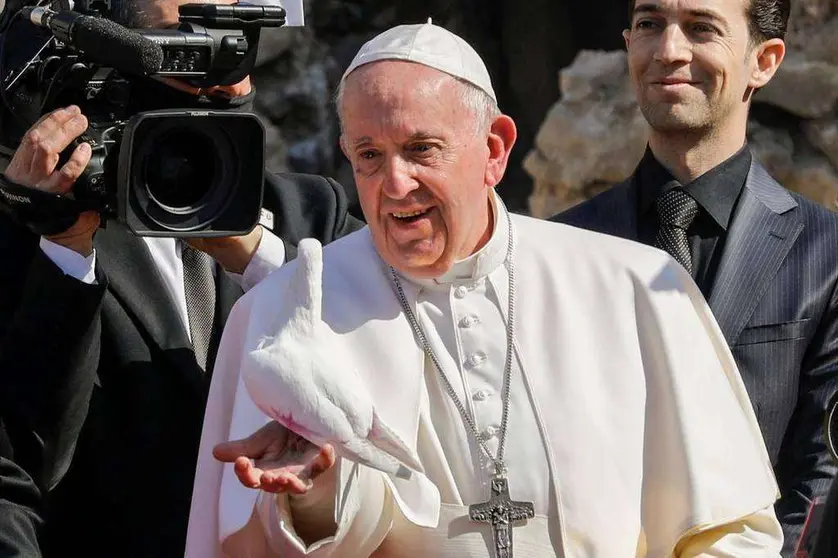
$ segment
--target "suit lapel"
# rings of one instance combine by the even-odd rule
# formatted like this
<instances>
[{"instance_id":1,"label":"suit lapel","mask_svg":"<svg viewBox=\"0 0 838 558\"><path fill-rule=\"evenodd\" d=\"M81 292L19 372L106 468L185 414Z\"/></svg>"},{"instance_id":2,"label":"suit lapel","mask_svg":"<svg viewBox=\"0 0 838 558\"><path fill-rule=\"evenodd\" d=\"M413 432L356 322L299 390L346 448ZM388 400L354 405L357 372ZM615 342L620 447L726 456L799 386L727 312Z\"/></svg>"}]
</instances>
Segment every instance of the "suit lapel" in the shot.
<instances>
[{"instance_id":1,"label":"suit lapel","mask_svg":"<svg viewBox=\"0 0 838 558\"><path fill-rule=\"evenodd\" d=\"M637 178L633 175L630 179L608 191L602 198L597 211L599 217L594 221L600 224L600 232L623 238L634 240L638 240L637 211L638 203L637 199L638 195Z\"/></svg>"},{"instance_id":2,"label":"suit lapel","mask_svg":"<svg viewBox=\"0 0 838 558\"><path fill-rule=\"evenodd\" d=\"M184 329L175 305L170 299L168 291L145 243L117 222L109 222L106 228L98 232L96 237L97 263L107 275L112 293L136 318L142 325L154 342L163 350L192 346Z\"/></svg>"},{"instance_id":3,"label":"suit lapel","mask_svg":"<svg viewBox=\"0 0 838 558\"><path fill-rule=\"evenodd\" d=\"M773 179L759 163L753 162L747 181L735 213L709 299L709 304L729 345L733 345L753 313L759 301L804 227L797 204L789 193Z\"/></svg>"}]
</instances>

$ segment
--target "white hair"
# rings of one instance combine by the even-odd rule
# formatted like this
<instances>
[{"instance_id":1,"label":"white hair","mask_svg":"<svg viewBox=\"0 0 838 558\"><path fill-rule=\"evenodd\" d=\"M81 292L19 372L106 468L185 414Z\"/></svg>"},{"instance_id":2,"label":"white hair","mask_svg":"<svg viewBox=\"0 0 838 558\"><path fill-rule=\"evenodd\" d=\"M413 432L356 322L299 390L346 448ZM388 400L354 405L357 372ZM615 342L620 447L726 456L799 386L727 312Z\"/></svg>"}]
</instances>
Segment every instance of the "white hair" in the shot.
<instances>
[{"instance_id":1,"label":"white hair","mask_svg":"<svg viewBox=\"0 0 838 558\"><path fill-rule=\"evenodd\" d=\"M463 104L475 118L475 133L480 134L486 133L494 120L501 112L495 100L482 89L467 81L453 76L448 76L459 84L458 96ZM341 129L343 132L343 119L342 108L345 86L345 80L340 81L334 98L334 102Z\"/></svg>"}]
</instances>

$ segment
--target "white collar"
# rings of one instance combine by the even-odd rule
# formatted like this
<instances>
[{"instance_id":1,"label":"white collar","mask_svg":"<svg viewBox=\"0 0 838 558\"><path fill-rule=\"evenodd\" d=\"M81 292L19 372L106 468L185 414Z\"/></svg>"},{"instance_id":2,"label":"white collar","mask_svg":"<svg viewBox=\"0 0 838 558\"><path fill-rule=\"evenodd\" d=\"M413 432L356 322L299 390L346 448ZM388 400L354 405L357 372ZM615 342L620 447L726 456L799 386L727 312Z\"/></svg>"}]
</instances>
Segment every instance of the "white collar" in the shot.
<instances>
[{"instance_id":1,"label":"white collar","mask_svg":"<svg viewBox=\"0 0 838 558\"><path fill-rule=\"evenodd\" d=\"M479 250L473 254L461 260L455 262L450 269L438 278L428 279L416 278L399 273L405 278L421 287L432 288L448 287L452 284L473 283L481 280L503 264L506 257L509 239L508 230L508 211L494 189L490 189L490 205L494 219L492 234L488 242Z\"/></svg>"}]
</instances>

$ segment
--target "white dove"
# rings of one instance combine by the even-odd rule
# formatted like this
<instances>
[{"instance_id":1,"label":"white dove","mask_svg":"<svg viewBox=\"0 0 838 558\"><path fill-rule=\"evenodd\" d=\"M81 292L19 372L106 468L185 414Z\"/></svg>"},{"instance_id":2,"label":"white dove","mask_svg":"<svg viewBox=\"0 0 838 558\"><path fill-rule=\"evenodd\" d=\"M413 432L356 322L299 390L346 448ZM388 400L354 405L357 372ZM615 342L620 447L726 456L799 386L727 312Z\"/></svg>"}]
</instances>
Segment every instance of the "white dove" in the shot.
<instances>
[{"instance_id":1,"label":"white dove","mask_svg":"<svg viewBox=\"0 0 838 558\"><path fill-rule=\"evenodd\" d=\"M410 478L412 471L424 472L418 457L378 415L371 397L355 370L346 368L351 360L346 352L347 348L340 338L322 319L322 247L317 239L304 239L299 244L295 273L285 294L284 312L290 313L290 319L278 319L279 330L275 336L262 339L257 348L246 355L242 370L243 381L252 400L265 414L319 447L328 442L333 445L338 455L402 478Z\"/></svg>"}]
</instances>

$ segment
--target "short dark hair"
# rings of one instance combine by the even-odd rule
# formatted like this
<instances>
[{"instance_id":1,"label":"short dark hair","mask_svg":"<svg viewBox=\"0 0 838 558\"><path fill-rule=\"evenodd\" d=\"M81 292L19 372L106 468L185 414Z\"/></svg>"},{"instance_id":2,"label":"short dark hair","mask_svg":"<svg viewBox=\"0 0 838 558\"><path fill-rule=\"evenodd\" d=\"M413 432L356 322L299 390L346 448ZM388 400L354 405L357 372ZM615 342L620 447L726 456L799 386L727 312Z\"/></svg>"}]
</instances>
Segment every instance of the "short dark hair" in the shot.
<instances>
[{"instance_id":1,"label":"short dark hair","mask_svg":"<svg viewBox=\"0 0 838 558\"><path fill-rule=\"evenodd\" d=\"M751 39L756 43L775 38L785 39L790 11L790 0L750 0L747 9L747 14L749 22L749 28ZM633 20L636 0L629 0L629 23Z\"/></svg>"}]
</instances>

